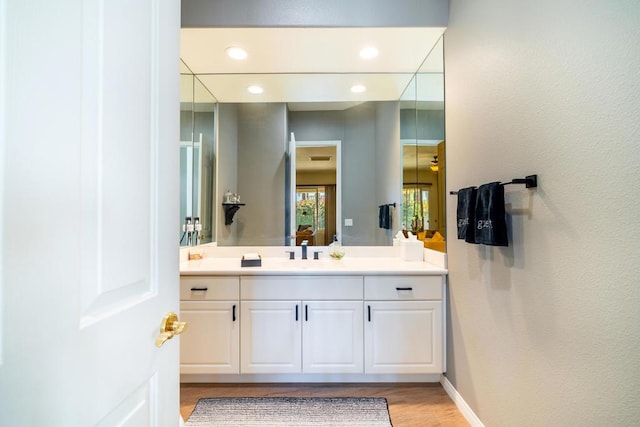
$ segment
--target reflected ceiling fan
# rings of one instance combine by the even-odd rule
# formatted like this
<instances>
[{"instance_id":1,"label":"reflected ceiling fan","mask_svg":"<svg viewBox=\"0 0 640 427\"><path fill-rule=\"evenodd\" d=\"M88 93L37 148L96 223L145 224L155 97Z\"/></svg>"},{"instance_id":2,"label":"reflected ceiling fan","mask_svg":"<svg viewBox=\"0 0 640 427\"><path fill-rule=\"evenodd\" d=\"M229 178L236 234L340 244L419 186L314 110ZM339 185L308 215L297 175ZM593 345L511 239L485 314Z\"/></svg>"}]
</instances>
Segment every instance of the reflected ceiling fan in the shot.
<instances>
[{"instance_id":1,"label":"reflected ceiling fan","mask_svg":"<svg viewBox=\"0 0 640 427\"><path fill-rule=\"evenodd\" d=\"M438 161L438 156L434 154L433 159L430 163L430 169L434 172L438 172L439 168Z\"/></svg>"}]
</instances>

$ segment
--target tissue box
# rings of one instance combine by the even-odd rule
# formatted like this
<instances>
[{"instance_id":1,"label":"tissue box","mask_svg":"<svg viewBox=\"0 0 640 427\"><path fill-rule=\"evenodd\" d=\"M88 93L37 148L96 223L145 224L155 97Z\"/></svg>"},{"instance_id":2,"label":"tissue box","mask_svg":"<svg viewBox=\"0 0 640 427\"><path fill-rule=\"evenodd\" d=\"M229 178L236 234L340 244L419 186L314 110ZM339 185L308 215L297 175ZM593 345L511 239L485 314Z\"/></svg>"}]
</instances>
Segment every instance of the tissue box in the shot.
<instances>
[{"instance_id":1,"label":"tissue box","mask_svg":"<svg viewBox=\"0 0 640 427\"><path fill-rule=\"evenodd\" d=\"M423 261L424 247L423 242L418 240L402 240L400 243L400 248L401 258L405 261Z\"/></svg>"},{"instance_id":2,"label":"tissue box","mask_svg":"<svg viewBox=\"0 0 640 427\"><path fill-rule=\"evenodd\" d=\"M260 267L261 265L261 258L259 255L255 254L244 254L241 260L241 267Z\"/></svg>"}]
</instances>

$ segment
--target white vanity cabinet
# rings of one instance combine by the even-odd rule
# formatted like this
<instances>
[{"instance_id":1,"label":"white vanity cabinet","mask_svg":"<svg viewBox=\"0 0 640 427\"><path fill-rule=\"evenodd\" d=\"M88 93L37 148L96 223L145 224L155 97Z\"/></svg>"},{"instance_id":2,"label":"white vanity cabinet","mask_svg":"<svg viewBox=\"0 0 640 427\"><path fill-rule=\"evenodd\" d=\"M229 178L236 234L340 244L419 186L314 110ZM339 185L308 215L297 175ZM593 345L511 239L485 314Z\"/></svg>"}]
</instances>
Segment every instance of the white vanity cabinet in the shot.
<instances>
[{"instance_id":1,"label":"white vanity cabinet","mask_svg":"<svg viewBox=\"0 0 640 427\"><path fill-rule=\"evenodd\" d=\"M443 373L443 310L442 305L444 284L442 276L365 276L364 283L365 327L364 331L365 351L365 373L378 374L410 374Z\"/></svg>"},{"instance_id":2,"label":"white vanity cabinet","mask_svg":"<svg viewBox=\"0 0 640 427\"><path fill-rule=\"evenodd\" d=\"M182 374L239 374L239 340L240 336L239 313L239 280L238 276L230 277L182 276L180 282L181 290L180 319L187 322L187 330L180 337L180 370Z\"/></svg>"},{"instance_id":3,"label":"white vanity cabinet","mask_svg":"<svg viewBox=\"0 0 640 427\"><path fill-rule=\"evenodd\" d=\"M294 274L182 275L181 280L181 320L188 322L187 330L180 336L181 358L181 373L184 381L221 381L225 382L300 381L436 381L445 370L444 343L444 275L406 274L400 272L396 274L323 274Z\"/></svg>"},{"instance_id":4,"label":"white vanity cabinet","mask_svg":"<svg viewBox=\"0 0 640 427\"><path fill-rule=\"evenodd\" d=\"M363 276L241 276L241 283L241 373L363 373L363 364L362 314Z\"/></svg>"}]
</instances>

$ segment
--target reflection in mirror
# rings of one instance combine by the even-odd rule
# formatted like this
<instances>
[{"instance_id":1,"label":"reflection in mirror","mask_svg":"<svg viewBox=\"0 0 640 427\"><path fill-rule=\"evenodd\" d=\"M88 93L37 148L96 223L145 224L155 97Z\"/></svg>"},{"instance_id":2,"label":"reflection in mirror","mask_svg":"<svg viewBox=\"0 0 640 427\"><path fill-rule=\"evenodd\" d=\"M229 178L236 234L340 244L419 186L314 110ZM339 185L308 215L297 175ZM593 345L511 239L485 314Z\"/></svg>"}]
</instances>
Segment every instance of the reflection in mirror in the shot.
<instances>
[{"instance_id":1,"label":"reflection in mirror","mask_svg":"<svg viewBox=\"0 0 640 427\"><path fill-rule=\"evenodd\" d=\"M180 245L194 245L211 242L215 233L215 155L215 116L216 104L215 99L197 77L191 74L181 74L180 158Z\"/></svg>"},{"instance_id":2,"label":"reflection in mirror","mask_svg":"<svg viewBox=\"0 0 640 427\"><path fill-rule=\"evenodd\" d=\"M400 205L401 172L399 118L399 101L371 101L332 110L303 110L289 111L287 118L288 127L298 141L340 141L338 156L340 160L337 176L340 184L336 186L336 233L325 232L325 243L329 243L335 233L342 246L362 246L391 245L393 235L398 223L398 209L393 209L392 229L384 229L379 226L379 205L392 204Z\"/></svg>"},{"instance_id":3,"label":"reflection in mirror","mask_svg":"<svg viewBox=\"0 0 640 427\"><path fill-rule=\"evenodd\" d=\"M296 143L296 198L295 213L296 217L295 230L297 247L306 239L309 246L323 246L328 245L337 233L337 226L340 222L338 213L340 200L336 187L340 185L338 174L338 155L339 141L327 141L326 143L322 142Z\"/></svg>"},{"instance_id":4,"label":"reflection in mirror","mask_svg":"<svg viewBox=\"0 0 640 427\"><path fill-rule=\"evenodd\" d=\"M417 212L415 200L416 192L416 187L418 180L417 156L418 152L416 120L416 77L415 74L401 96L400 110L402 161L402 192L401 225L403 230L417 231L418 226L417 221Z\"/></svg>"},{"instance_id":5,"label":"reflection in mirror","mask_svg":"<svg viewBox=\"0 0 640 427\"><path fill-rule=\"evenodd\" d=\"M198 131L198 102L192 99L191 119L184 119L191 155L185 153L183 163L192 169L184 173L184 193L191 191L190 202L183 202L182 218L198 216L204 229L195 242L206 242L211 235L218 246L272 246L296 244L298 227L311 226L315 244L328 244L335 233L343 246L391 245L393 236L401 228L420 230L423 237L444 229L443 178L430 167L432 162L443 171L444 151L438 154L438 146L444 139L443 94L436 94L442 87L442 53L436 70L428 67L438 55L422 60L423 50L410 66L381 72L382 65L352 65L354 72L322 72L322 67L304 74L283 71L265 74L259 65L249 65L244 73L224 69L225 58L220 58L220 67L199 62L210 57L185 48L188 64L201 70L192 81L194 89L200 81L212 88L221 101L212 110L217 129L208 141L206 131ZM300 141L341 141L336 156L342 158L342 166L336 173L342 184L335 184L336 230L330 230L329 199L332 183L317 180L296 182L295 144L291 144L292 134ZM327 84L343 93L348 81L361 79L364 73L370 80L366 93L329 99ZM269 85L264 98L245 93L247 85L257 83ZM218 189L207 201L201 193L209 183ZM419 38L425 49L431 49L438 37ZM280 90L310 80L324 84L308 84L293 91ZM230 206L225 200L225 193L239 196L242 200ZM385 217L391 221L380 221L385 206L397 206ZM211 178L202 174L213 155ZM204 147L214 137L218 139L209 153ZM211 207L210 235L206 222L210 215L203 210ZM305 200L305 206L298 209L295 202ZM380 96L382 88L394 89ZM232 207L233 217L224 214ZM419 63L425 64L418 74ZM418 48L405 51L417 52Z\"/></svg>"},{"instance_id":6,"label":"reflection in mirror","mask_svg":"<svg viewBox=\"0 0 640 427\"><path fill-rule=\"evenodd\" d=\"M402 112L403 146L403 159L406 163L403 169L403 226L417 235L420 240L425 240L425 247L445 252L446 229L445 218L445 175L444 94L443 39L441 38L426 58L415 77L415 87L411 87L407 97L415 92L415 102L413 112L408 108Z\"/></svg>"}]
</instances>

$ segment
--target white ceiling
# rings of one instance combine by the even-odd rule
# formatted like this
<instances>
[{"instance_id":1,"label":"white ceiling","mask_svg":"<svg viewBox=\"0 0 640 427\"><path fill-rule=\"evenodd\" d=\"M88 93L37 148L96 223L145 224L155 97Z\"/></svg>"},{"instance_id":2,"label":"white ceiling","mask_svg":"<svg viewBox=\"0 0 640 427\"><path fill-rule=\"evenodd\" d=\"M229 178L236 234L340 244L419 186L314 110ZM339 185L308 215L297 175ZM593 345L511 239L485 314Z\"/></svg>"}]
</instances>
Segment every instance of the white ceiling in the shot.
<instances>
[{"instance_id":1,"label":"white ceiling","mask_svg":"<svg viewBox=\"0 0 640 427\"><path fill-rule=\"evenodd\" d=\"M198 76L219 102L288 102L290 109L314 109L305 103L332 103L343 108L374 100L398 100L412 77L443 33L445 28L414 28L186 28L181 30L181 58L188 68ZM242 61L233 60L225 54L225 49L231 46L241 47L248 52L248 58ZM380 53L374 60L362 60L358 54L361 48L374 45ZM264 94L254 95L246 91L249 85L261 85L264 89ZM352 94L349 89L356 84L362 84L368 87L364 93Z\"/></svg>"}]
</instances>

